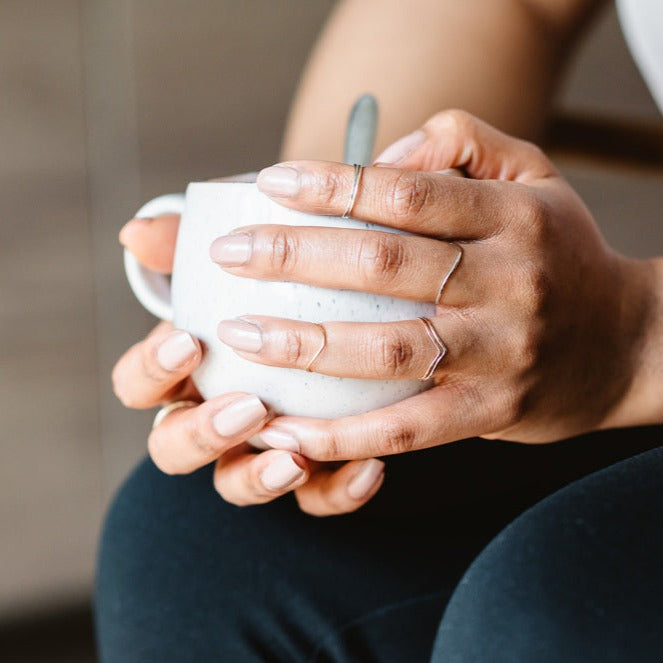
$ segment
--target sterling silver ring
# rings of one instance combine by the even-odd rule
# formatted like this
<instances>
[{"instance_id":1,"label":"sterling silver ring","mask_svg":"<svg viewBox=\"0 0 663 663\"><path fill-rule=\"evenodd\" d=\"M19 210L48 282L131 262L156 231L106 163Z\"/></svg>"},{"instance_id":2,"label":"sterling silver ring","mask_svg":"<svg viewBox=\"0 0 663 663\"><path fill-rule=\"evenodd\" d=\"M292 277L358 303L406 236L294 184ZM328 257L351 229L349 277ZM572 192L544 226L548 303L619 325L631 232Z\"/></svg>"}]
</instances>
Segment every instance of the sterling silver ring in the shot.
<instances>
[{"instance_id":1,"label":"sterling silver ring","mask_svg":"<svg viewBox=\"0 0 663 663\"><path fill-rule=\"evenodd\" d=\"M441 296L442 298L443 291L449 280L456 270L460 263L463 256L463 250L461 246L454 242L449 242L449 245L455 247L457 251L457 254L450 268L442 280L439 287L437 296L435 300L435 304L440 304Z\"/></svg>"},{"instance_id":2,"label":"sterling silver ring","mask_svg":"<svg viewBox=\"0 0 663 663\"><path fill-rule=\"evenodd\" d=\"M308 363L305 369L306 371L311 372L313 363L317 360L320 355L325 348L327 344L327 334L326 329L322 323L314 323L321 329L323 337L321 345L312 358Z\"/></svg>"},{"instance_id":3,"label":"sterling silver ring","mask_svg":"<svg viewBox=\"0 0 663 663\"><path fill-rule=\"evenodd\" d=\"M152 429L153 429L160 425L169 414L175 410L182 408L187 408L199 405L197 402L189 400L183 400L170 403L159 410L155 416L152 425Z\"/></svg>"},{"instance_id":4,"label":"sterling silver ring","mask_svg":"<svg viewBox=\"0 0 663 663\"><path fill-rule=\"evenodd\" d=\"M425 381L431 378L441 361L447 353L447 348L429 318L423 317L419 317L425 328L427 334L434 345L436 350L436 354L424 375L418 380Z\"/></svg>"},{"instance_id":5,"label":"sterling silver ring","mask_svg":"<svg viewBox=\"0 0 663 663\"><path fill-rule=\"evenodd\" d=\"M354 171L353 186L348 204L341 218L349 218L355 203L364 169L364 166L357 164L353 164Z\"/></svg>"}]
</instances>

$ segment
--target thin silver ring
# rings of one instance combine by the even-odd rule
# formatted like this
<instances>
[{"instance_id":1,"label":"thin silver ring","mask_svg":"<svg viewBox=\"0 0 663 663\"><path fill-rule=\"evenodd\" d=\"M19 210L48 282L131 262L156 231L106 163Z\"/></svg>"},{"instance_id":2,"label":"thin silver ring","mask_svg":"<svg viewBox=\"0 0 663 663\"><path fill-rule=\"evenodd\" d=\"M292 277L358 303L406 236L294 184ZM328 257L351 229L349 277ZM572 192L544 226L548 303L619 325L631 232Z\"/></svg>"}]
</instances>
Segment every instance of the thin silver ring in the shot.
<instances>
[{"instance_id":1,"label":"thin silver ring","mask_svg":"<svg viewBox=\"0 0 663 663\"><path fill-rule=\"evenodd\" d=\"M200 405L197 402L189 400L183 400L170 403L159 410L155 416L152 425L152 429L153 429L160 425L169 414L175 410L182 408L186 408Z\"/></svg>"},{"instance_id":2,"label":"thin silver ring","mask_svg":"<svg viewBox=\"0 0 663 663\"><path fill-rule=\"evenodd\" d=\"M456 270L460 263L463 256L463 251L462 247L458 244L454 242L449 242L449 245L455 247L457 250L457 254L452 265L442 280L439 287L437 296L435 300L435 304L440 304L441 296L442 298L443 291L449 280Z\"/></svg>"},{"instance_id":3,"label":"thin silver ring","mask_svg":"<svg viewBox=\"0 0 663 663\"><path fill-rule=\"evenodd\" d=\"M424 381L430 379L441 361L447 353L447 348L429 318L423 317L418 318L423 323L427 334L435 346L437 353L423 376L418 379Z\"/></svg>"},{"instance_id":4,"label":"thin silver ring","mask_svg":"<svg viewBox=\"0 0 663 663\"><path fill-rule=\"evenodd\" d=\"M364 166L359 164L353 164L354 171L353 186L348 204L341 218L349 218L355 203L364 169Z\"/></svg>"},{"instance_id":5,"label":"thin silver ring","mask_svg":"<svg viewBox=\"0 0 663 663\"><path fill-rule=\"evenodd\" d=\"M317 360L320 355L325 348L327 344L327 333L326 329L322 323L315 323L321 330L323 335L323 339L321 345L312 358L308 363L305 370L311 373L313 363Z\"/></svg>"}]
</instances>

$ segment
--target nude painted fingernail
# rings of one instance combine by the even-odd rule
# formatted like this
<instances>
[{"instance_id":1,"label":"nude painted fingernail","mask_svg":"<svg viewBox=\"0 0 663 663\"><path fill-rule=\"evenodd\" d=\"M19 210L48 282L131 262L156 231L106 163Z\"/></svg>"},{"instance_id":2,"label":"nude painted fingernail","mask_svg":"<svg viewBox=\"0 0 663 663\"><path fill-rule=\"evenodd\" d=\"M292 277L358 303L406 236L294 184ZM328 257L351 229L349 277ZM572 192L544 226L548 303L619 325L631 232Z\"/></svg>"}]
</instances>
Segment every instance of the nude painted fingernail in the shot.
<instances>
[{"instance_id":1,"label":"nude painted fingernail","mask_svg":"<svg viewBox=\"0 0 663 663\"><path fill-rule=\"evenodd\" d=\"M158 348L156 354L157 360L160 366L168 371L175 371L181 369L197 354L198 348L194 340L191 335L184 331L174 331L164 340Z\"/></svg>"},{"instance_id":2,"label":"nude painted fingernail","mask_svg":"<svg viewBox=\"0 0 663 663\"><path fill-rule=\"evenodd\" d=\"M260 479L265 488L271 491L279 491L286 488L304 476L304 469L299 466L290 455L283 453L276 458L261 472Z\"/></svg>"},{"instance_id":3,"label":"nude painted fingernail","mask_svg":"<svg viewBox=\"0 0 663 663\"><path fill-rule=\"evenodd\" d=\"M417 130L403 137L385 149L375 160L374 164L394 165L401 161L423 143L427 137L423 130Z\"/></svg>"},{"instance_id":4,"label":"nude painted fingernail","mask_svg":"<svg viewBox=\"0 0 663 663\"><path fill-rule=\"evenodd\" d=\"M297 440L293 436L286 432L272 428L262 430L259 434L259 436L270 448L279 449L300 453L300 446Z\"/></svg>"},{"instance_id":5,"label":"nude painted fingernail","mask_svg":"<svg viewBox=\"0 0 663 663\"><path fill-rule=\"evenodd\" d=\"M249 395L233 401L215 414L212 419L212 423L214 428L218 434L227 437L235 436L248 431L253 428L263 420L267 415L267 410L258 397L254 395Z\"/></svg>"},{"instance_id":6,"label":"nude painted fingernail","mask_svg":"<svg viewBox=\"0 0 663 663\"><path fill-rule=\"evenodd\" d=\"M258 326L252 323L242 320L225 320L220 322L217 327L217 336L221 341L235 349L242 351L255 353L260 351L262 344L262 333Z\"/></svg>"},{"instance_id":7,"label":"nude painted fingernail","mask_svg":"<svg viewBox=\"0 0 663 663\"><path fill-rule=\"evenodd\" d=\"M357 473L349 483L347 487L348 494L354 499L359 500L366 498L382 478L384 471L385 463L377 459L369 459L364 461Z\"/></svg>"},{"instance_id":8,"label":"nude painted fingernail","mask_svg":"<svg viewBox=\"0 0 663 663\"><path fill-rule=\"evenodd\" d=\"M258 189L270 196L278 196L287 197L295 195L299 192L301 184L299 171L291 167L279 165L275 165L262 170L259 174L257 180Z\"/></svg>"},{"instance_id":9,"label":"nude painted fingernail","mask_svg":"<svg viewBox=\"0 0 663 663\"><path fill-rule=\"evenodd\" d=\"M230 267L235 266L240 266L245 264L251 259L253 239L251 235L246 233L238 233L219 237L211 244L209 252L212 260L222 266Z\"/></svg>"}]
</instances>

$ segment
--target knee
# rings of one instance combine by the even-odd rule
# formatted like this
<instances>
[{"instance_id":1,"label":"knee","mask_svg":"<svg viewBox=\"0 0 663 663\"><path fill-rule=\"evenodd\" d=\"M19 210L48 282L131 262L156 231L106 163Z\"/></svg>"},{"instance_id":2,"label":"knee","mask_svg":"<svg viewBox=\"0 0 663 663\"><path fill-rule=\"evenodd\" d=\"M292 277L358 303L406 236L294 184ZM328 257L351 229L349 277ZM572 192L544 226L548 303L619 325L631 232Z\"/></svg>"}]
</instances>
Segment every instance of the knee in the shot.
<instances>
[{"instance_id":1,"label":"knee","mask_svg":"<svg viewBox=\"0 0 663 663\"><path fill-rule=\"evenodd\" d=\"M652 660L650 655L661 648L660 623L657 627L658 598L663 590L660 561L663 551L660 520L652 515L663 507L663 495L659 479L663 456L660 452L650 452L592 475L554 494L520 516L483 550L467 571L449 603L439 629L436 650L440 662L471 661L497 663L564 661Z\"/></svg>"}]
</instances>

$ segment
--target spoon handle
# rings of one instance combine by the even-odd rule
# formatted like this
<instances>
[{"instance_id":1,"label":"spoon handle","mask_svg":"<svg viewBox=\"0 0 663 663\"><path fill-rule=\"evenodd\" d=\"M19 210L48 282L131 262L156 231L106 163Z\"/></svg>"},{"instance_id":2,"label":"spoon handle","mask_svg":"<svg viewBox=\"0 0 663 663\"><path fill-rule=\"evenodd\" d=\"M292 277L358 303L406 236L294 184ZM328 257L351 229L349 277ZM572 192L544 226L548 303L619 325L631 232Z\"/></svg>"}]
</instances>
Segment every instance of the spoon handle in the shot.
<instances>
[{"instance_id":1,"label":"spoon handle","mask_svg":"<svg viewBox=\"0 0 663 663\"><path fill-rule=\"evenodd\" d=\"M370 94L363 94L355 102L349 115L346 132L344 151L344 162L348 164L356 164L367 166L371 164L375 142L378 120L378 104L376 98Z\"/></svg>"}]
</instances>

